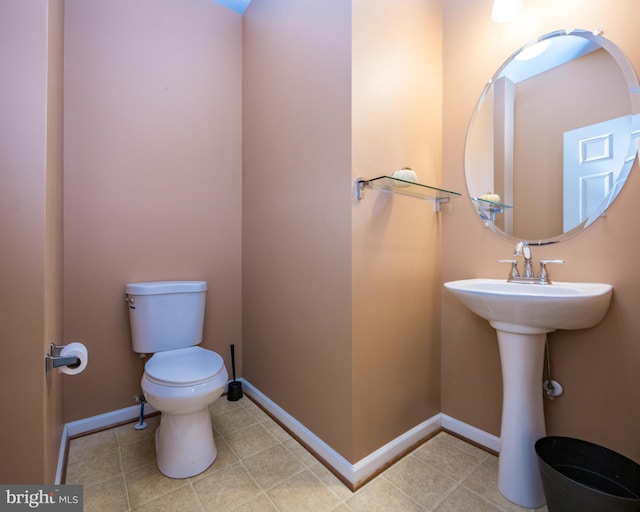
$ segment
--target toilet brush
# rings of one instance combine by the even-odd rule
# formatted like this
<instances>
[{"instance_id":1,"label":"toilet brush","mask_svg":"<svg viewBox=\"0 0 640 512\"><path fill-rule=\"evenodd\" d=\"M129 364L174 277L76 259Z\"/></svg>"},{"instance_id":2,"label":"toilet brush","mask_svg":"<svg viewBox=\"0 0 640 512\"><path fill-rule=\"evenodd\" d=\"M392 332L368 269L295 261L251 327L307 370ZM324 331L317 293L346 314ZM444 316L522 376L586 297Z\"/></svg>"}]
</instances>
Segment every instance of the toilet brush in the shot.
<instances>
[{"instance_id":1,"label":"toilet brush","mask_svg":"<svg viewBox=\"0 0 640 512\"><path fill-rule=\"evenodd\" d=\"M230 344L231 360L233 381L228 384L227 397L227 401L237 401L243 397L242 386L242 382L236 381L235 362L235 355L234 344Z\"/></svg>"}]
</instances>

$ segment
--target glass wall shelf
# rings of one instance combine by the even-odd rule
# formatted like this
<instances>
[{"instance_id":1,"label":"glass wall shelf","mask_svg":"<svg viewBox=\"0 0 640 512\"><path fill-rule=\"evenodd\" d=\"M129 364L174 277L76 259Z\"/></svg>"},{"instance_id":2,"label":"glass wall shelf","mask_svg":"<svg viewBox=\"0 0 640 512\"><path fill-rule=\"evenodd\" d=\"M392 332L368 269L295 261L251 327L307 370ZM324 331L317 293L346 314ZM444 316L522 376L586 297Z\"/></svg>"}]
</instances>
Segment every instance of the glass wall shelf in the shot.
<instances>
[{"instance_id":1,"label":"glass wall shelf","mask_svg":"<svg viewBox=\"0 0 640 512\"><path fill-rule=\"evenodd\" d=\"M486 221L495 222L496 214L501 214L507 209L513 208L512 205L490 201L476 197L471 197L473 204L481 218Z\"/></svg>"},{"instance_id":2,"label":"glass wall shelf","mask_svg":"<svg viewBox=\"0 0 640 512\"><path fill-rule=\"evenodd\" d=\"M426 199L434 202L434 209L436 212L440 211L440 204L454 198L462 197L460 193L455 192L422 184L416 182L412 182L384 175L370 179L357 178L356 183L356 195L357 199L364 199L365 188L369 187L384 191Z\"/></svg>"}]
</instances>

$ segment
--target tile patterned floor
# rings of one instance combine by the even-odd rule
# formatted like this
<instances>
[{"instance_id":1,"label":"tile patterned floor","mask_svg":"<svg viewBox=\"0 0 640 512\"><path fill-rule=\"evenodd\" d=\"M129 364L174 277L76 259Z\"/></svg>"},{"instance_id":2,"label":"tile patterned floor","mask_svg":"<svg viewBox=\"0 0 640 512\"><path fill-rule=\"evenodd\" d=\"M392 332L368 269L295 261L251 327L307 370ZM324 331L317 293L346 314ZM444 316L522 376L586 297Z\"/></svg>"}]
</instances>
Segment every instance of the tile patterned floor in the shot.
<instances>
[{"instance_id":1,"label":"tile patterned floor","mask_svg":"<svg viewBox=\"0 0 640 512\"><path fill-rule=\"evenodd\" d=\"M138 431L130 424L74 439L70 442L66 484L84 484L84 512L102 511L115 512L424 512L513 512L526 510L507 501L497 490L497 458L444 432L438 434L354 493L347 488L274 421L246 397L236 402L229 402L223 396L210 407L219 457L208 470L193 478L177 480L164 477L156 468L153 435L160 417L149 418L147 429Z\"/></svg>"}]
</instances>

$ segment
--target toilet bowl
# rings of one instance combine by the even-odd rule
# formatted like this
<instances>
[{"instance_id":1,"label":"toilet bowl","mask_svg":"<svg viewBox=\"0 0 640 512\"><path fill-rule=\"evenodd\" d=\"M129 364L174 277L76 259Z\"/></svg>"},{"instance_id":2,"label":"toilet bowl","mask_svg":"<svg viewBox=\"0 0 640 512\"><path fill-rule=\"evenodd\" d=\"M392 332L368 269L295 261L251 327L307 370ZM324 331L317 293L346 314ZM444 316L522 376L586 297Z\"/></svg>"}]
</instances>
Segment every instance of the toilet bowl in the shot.
<instances>
[{"instance_id":1,"label":"toilet bowl","mask_svg":"<svg viewBox=\"0 0 640 512\"><path fill-rule=\"evenodd\" d=\"M158 467L163 474L172 478L186 478L200 473L208 468L214 461L217 455L208 406L221 396L228 379L228 374L222 359L217 353L195 346L186 348L161 352L154 355L146 364L141 384L144 395L149 404L161 412L161 421L156 434L156 454Z\"/></svg>"},{"instance_id":2,"label":"toilet bowl","mask_svg":"<svg viewBox=\"0 0 640 512\"><path fill-rule=\"evenodd\" d=\"M160 425L156 432L156 457L158 467L163 474L172 478L185 478L197 475L208 468L214 461L217 455L208 407L221 395L228 380L228 373L219 354L198 346L202 341L207 283L203 281L159 281L127 284L125 290L128 305L134 351L141 354L153 354L146 364L141 384L145 398L153 407L161 412Z\"/></svg>"}]
</instances>

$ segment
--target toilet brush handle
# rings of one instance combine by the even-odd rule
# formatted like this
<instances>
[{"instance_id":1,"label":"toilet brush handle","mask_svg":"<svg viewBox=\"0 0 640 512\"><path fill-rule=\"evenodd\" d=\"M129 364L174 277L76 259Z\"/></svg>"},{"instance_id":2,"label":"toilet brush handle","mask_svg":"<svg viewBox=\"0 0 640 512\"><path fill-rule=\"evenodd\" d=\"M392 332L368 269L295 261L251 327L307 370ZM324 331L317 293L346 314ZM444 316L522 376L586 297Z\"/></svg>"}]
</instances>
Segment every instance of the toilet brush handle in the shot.
<instances>
[{"instance_id":1,"label":"toilet brush handle","mask_svg":"<svg viewBox=\"0 0 640 512\"><path fill-rule=\"evenodd\" d=\"M233 379L234 383L236 381L235 366L235 351L234 344L232 344L230 345L231 357L232 371Z\"/></svg>"}]
</instances>

